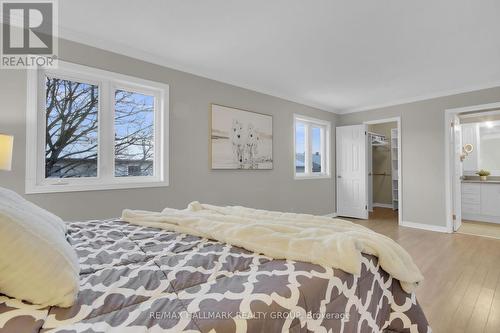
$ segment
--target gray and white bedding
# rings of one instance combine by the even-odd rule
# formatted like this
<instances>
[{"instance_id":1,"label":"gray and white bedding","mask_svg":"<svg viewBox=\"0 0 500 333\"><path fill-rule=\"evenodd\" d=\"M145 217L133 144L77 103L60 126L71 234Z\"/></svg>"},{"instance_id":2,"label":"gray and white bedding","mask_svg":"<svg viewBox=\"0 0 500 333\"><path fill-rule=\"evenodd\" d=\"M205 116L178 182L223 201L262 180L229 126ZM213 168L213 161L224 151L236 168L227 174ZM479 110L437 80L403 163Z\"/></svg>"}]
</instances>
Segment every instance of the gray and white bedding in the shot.
<instances>
[{"instance_id":1,"label":"gray and white bedding","mask_svg":"<svg viewBox=\"0 0 500 333\"><path fill-rule=\"evenodd\" d=\"M0 294L0 332L26 333L31 332L222 332L430 332L431 330L414 294L403 291L398 280L394 279L379 266L377 257L363 254L361 275L352 275L338 269L298 261L274 259L233 246L208 239L170 231L135 225L115 220L68 223L68 240L78 254L80 265L80 289L76 303L70 308L42 307L25 303Z\"/></svg>"}]
</instances>

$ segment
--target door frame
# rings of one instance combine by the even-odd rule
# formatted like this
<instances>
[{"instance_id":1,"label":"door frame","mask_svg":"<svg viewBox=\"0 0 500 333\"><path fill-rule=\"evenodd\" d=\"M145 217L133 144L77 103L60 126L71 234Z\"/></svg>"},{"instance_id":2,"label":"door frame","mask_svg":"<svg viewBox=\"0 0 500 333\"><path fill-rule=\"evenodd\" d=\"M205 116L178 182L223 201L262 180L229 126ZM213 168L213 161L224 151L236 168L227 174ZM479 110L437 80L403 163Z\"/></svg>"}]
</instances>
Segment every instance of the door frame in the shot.
<instances>
[{"instance_id":1,"label":"door frame","mask_svg":"<svg viewBox=\"0 0 500 333\"><path fill-rule=\"evenodd\" d=\"M448 233L454 233L453 222L453 204L454 200L457 196L461 196L461 193L455 193L452 186L453 182L454 160L454 152L450 151L450 145L455 142L452 136L453 131L450 131L451 125L455 116L461 113L472 112L486 112L491 110L500 108L500 103L490 103L488 104L484 104L472 106L447 109L445 111L444 131L445 157L445 199L446 221L446 228Z\"/></svg>"},{"instance_id":2,"label":"door frame","mask_svg":"<svg viewBox=\"0 0 500 333\"><path fill-rule=\"evenodd\" d=\"M401 119L401 115L396 117L388 118L366 121L362 124L370 125L393 122L397 122L398 136L398 225L402 225L403 217L403 206L402 183L402 174L403 176L402 167L402 138ZM391 190L392 188L392 176L391 178ZM392 147L391 150L392 153Z\"/></svg>"},{"instance_id":3,"label":"door frame","mask_svg":"<svg viewBox=\"0 0 500 333\"><path fill-rule=\"evenodd\" d=\"M366 142L367 142L366 146L367 152L366 154L367 158L367 164L366 162L368 175L367 180L367 186L368 192L367 196L368 200L367 207L368 205L368 214L373 211L373 149L371 149L370 134L368 133L366 137ZM371 177L371 181L370 183L370 179Z\"/></svg>"}]
</instances>

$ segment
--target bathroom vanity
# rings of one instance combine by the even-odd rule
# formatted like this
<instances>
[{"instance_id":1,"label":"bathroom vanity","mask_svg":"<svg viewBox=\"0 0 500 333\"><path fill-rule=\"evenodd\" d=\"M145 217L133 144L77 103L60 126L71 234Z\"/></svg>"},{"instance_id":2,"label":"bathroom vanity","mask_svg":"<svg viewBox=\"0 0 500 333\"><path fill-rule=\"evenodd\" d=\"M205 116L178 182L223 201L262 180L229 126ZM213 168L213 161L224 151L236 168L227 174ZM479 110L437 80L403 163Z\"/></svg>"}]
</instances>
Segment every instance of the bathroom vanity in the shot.
<instances>
[{"instance_id":1,"label":"bathroom vanity","mask_svg":"<svg viewBox=\"0 0 500 333\"><path fill-rule=\"evenodd\" d=\"M462 219L495 223L500 223L500 180L481 181L479 180L462 180Z\"/></svg>"}]
</instances>

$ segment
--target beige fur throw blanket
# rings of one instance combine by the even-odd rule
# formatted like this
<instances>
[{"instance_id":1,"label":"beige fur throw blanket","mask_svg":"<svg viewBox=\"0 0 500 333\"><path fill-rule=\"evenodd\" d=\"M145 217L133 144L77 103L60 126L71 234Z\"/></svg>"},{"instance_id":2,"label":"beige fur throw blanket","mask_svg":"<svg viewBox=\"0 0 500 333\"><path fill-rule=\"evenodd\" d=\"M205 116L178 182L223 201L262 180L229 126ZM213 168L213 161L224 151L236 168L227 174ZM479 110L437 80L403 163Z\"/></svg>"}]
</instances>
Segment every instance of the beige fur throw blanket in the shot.
<instances>
[{"instance_id":1,"label":"beige fur throw blanket","mask_svg":"<svg viewBox=\"0 0 500 333\"><path fill-rule=\"evenodd\" d=\"M265 211L236 206L222 207L191 202L186 210L180 210L167 208L160 212L153 212L133 210L124 210L121 217L124 221L134 224L194 235L241 247L253 252L260 253L276 259L288 259L313 263L340 269L349 273L359 275L361 270L361 253L377 256L381 267L399 281L405 291L412 292L424 278L410 256L403 248L391 239L362 226L343 220L311 215Z\"/></svg>"}]
</instances>

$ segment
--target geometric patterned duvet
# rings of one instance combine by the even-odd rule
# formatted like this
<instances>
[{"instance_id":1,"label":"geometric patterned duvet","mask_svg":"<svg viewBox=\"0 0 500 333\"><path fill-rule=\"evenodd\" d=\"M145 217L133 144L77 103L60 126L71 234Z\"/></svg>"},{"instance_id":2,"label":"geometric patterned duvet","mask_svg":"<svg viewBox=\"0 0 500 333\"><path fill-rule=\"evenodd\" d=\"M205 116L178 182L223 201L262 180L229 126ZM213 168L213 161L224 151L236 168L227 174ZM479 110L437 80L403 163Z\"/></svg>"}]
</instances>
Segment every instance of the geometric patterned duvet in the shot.
<instances>
[{"instance_id":1,"label":"geometric patterned duvet","mask_svg":"<svg viewBox=\"0 0 500 333\"><path fill-rule=\"evenodd\" d=\"M77 302L70 308L47 307L42 308L0 295L0 332L117 332L121 333L162 332L431 332L427 321L413 294L407 294L401 289L400 284L380 268L375 257L364 254L361 275L355 276L336 269L313 264L286 260L277 260L236 247L194 236L139 226L113 220L101 221L75 222L68 224L68 240L78 254L81 267L81 284Z\"/></svg>"}]
</instances>

